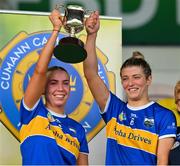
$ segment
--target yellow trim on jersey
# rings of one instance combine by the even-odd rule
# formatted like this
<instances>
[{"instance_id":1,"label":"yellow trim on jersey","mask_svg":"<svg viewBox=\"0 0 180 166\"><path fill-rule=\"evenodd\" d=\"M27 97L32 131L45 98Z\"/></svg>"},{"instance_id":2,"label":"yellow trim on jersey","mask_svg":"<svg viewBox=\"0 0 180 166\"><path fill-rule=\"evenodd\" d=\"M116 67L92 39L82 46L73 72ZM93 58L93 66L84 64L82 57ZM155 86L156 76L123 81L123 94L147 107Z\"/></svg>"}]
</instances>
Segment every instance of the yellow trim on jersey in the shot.
<instances>
[{"instance_id":1,"label":"yellow trim on jersey","mask_svg":"<svg viewBox=\"0 0 180 166\"><path fill-rule=\"evenodd\" d=\"M77 139L68 134L64 134L60 127L50 125L47 119L40 116L38 116L32 120L28 125L23 125L20 131L20 137L21 143L27 138L31 136L40 135L49 137L56 140L57 144L71 153L77 158L79 154L80 145Z\"/></svg>"},{"instance_id":2,"label":"yellow trim on jersey","mask_svg":"<svg viewBox=\"0 0 180 166\"><path fill-rule=\"evenodd\" d=\"M133 129L127 126L122 125L118 123L117 123L115 118L113 118L108 122L107 127L107 137L112 139L117 140L118 144L125 145L123 146L131 147L136 149L140 149L150 153L156 155L156 149L158 140L158 136L156 134L148 132L148 131L137 129Z\"/></svg>"}]
</instances>

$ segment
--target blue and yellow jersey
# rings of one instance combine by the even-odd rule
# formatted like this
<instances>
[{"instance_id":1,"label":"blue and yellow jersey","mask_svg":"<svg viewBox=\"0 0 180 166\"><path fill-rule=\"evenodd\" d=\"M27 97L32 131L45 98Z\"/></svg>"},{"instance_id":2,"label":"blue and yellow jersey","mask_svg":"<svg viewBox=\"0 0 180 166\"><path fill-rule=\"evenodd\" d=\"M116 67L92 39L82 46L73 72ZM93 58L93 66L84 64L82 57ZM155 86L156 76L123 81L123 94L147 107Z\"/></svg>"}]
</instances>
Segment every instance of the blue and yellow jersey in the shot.
<instances>
[{"instance_id":1,"label":"blue and yellow jersey","mask_svg":"<svg viewBox=\"0 0 180 166\"><path fill-rule=\"evenodd\" d=\"M161 99L157 101L159 104L171 110L174 114L176 118L177 124L177 130L176 141L180 142L180 113L177 109L177 105L175 104L175 100L172 98L163 98L165 99Z\"/></svg>"},{"instance_id":2,"label":"blue and yellow jersey","mask_svg":"<svg viewBox=\"0 0 180 166\"><path fill-rule=\"evenodd\" d=\"M21 101L20 112L21 127L20 132L21 150L23 165L31 165L29 164L38 165L75 165L78 157L79 153L83 153L88 154L89 152L84 128L78 123L72 119L65 115L61 116L54 114L45 107L42 100L40 100L32 110L28 110L25 105Z\"/></svg>"},{"instance_id":3,"label":"blue and yellow jersey","mask_svg":"<svg viewBox=\"0 0 180 166\"><path fill-rule=\"evenodd\" d=\"M102 116L107 125L106 127L107 137L107 144L106 165L116 165L114 164L122 165L139 165L143 164L150 165L156 165L157 159L156 153L157 151L158 140L163 138L170 137L176 137L176 121L174 116L172 112L165 108L154 102L151 102L141 107L131 107L129 106L111 93L109 102Z\"/></svg>"}]
</instances>

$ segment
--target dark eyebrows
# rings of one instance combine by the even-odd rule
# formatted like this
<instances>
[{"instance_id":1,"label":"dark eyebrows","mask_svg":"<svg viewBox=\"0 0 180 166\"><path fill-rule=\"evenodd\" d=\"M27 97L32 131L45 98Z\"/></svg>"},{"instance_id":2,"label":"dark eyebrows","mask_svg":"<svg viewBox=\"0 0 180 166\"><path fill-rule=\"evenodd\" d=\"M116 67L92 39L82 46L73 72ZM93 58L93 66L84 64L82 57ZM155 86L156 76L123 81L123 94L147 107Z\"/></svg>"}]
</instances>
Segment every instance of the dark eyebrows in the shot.
<instances>
[{"instance_id":1,"label":"dark eyebrows","mask_svg":"<svg viewBox=\"0 0 180 166\"><path fill-rule=\"evenodd\" d=\"M142 76L142 74L135 74L132 76Z\"/></svg>"},{"instance_id":2,"label":"dark eyebrows","mask_svg":"<svg viewBox=\"0 0 180 166\"><path fill-rule=\"evenodd\" d=\"M142 76L142 74L134 74L132 75L133 77L138 76ZM126 78L130 76L127 75L122 75L121 78Z\"/></svg>"},{"instance_id":3,"label":"dark eyebrows","mask_svg":"<svg viewBox=\"0 0 180 166\"><path fill-rule=\"evenodd\" d=\"M62 81L64 82L70 82L70 80L68 79L64 80Z\"/></svg>"},{"instance_id":4,"label":"dark eyebrows","mask_svg":"<svg viewBox=\"0 0 180 166\"><path fill-rule=\"evenodd\" d=\"M49 82L54 82L52 81L57 82L59 81L55 79L49 79ZM65 79L65 80L62 81L64 82L70 82L70 80L69 79Z\"/></svg>"},{"instance_id":5,"label":"dark eyebrows","mask_svg":"<svg viewBox=\"0 0 180 166\"><path fill-rule=\"evenodd\" d=\"M57 81L59 80L53 79L49 79L49 82L53 81Z\"/></svg>"}]
</instances>

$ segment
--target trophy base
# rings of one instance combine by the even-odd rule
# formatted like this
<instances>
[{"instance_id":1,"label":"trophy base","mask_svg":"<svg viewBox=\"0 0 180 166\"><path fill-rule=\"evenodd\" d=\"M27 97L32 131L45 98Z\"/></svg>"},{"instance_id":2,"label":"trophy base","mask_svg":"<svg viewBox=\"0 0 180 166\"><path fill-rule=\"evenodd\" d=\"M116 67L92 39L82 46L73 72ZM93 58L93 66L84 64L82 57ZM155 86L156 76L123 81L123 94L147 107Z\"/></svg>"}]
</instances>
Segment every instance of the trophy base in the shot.
<instances>
[{"instance_id":1,"label":"trophy base","mask_svg":"<svg viewBox=\"0 0 180 166\"><path fill-rule=\"evenodd\" d=\"M58 45L55 47L54 52L54 56L61 61L69 63L77 63L81 62L86 59L87 55L87 53L85 49L84 48L84 44L80 39L73 37L65 37L60 40Z\"/></svg>"}]
</instances>

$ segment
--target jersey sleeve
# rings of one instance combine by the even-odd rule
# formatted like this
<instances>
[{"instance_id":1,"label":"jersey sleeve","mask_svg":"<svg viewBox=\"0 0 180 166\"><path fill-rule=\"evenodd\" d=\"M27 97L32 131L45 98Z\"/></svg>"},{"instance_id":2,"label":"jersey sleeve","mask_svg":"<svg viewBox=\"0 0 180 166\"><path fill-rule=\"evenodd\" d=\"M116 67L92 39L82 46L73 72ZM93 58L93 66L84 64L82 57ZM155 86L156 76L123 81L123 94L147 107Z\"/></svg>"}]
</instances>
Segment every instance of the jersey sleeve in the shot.
<instances>
[{"instance_id":1,"label":"jersey sleeve","mask_svg":"<svg viewBox=\"0 0 180 166\"><path fill-rule=\"evenodd\" d=\"M82 127L80 132L78 132L82 135L81 136L80 140L81 138L80 143L80 153L83 153L88 154L89 152L88 145L85 132L84 128Z\"/></svg>"},{"instance_id":2,"label":"jersey sleeve","mask_svg":"<svg viewBox=\"0 0 180 166\"><path fill-rule=\"evenodd\" d=\"M119 115L116 115L120 112L117 110L122 110L123 106L124 108L125 103L116 96L111 92L110 91L110 96L107 104L106 105L104 112L102 113L101 114L102 117L106 124L107 123L111 120L112 117L116 117Z\"/></svg>"},{"instance_id":3,"label":"jersey sleeve","mask_svg":"<svg viewBox=\"0 0 180 166\"><path fill-rule=\"evenodd\" d=\"M176 121L174 114L169 110L163 110L165 111L161 111L161 115L160 113L161 119L159 127L159 139L170 137L176 137L177 128Z\"/></svg>"},{"instance_id":4,"label":"jersey sleeve","mask_svg":"<svg viewBox=\"0 0 180 166\"><path fill-rule=\"evenodd\" d=\"M28 108L25 104L23 98L20 105L20 121L21 125L23 124L27 124L37 115L38 111L38 107L43 104L43 101L40 99L39 99L32 109Z\"/></svg>"}]
</instances>

